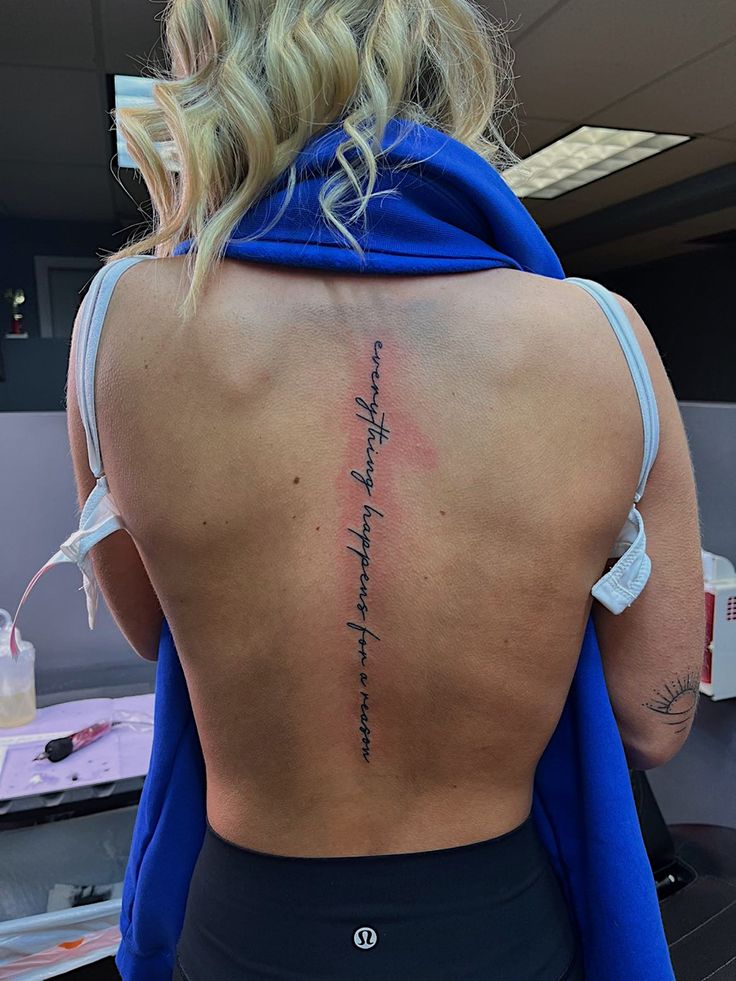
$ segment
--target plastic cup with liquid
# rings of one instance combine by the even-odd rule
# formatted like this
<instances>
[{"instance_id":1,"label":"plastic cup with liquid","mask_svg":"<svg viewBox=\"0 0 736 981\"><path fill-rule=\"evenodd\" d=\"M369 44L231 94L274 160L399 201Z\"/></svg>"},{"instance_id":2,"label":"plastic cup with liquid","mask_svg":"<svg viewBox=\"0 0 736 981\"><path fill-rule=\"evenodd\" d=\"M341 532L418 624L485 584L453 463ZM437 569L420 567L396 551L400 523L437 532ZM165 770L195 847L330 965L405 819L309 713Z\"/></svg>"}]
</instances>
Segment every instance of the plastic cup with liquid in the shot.
<instances>
[{"instance_id":1,"label":"plastic cup with liquid","mask_svg":"<svg viewBox=\"0 0 736 981\"><path fill-rule=\"evenodd\" d=\"M13 658L10 648L10 629L13 619L7 610L0 608L0 729L21 726L33 720L36 714L35 669L35 649L32 643L22 640L19 630L15 627L15 635L18 648L18 658Z\"/></svg>"}]
</instances>

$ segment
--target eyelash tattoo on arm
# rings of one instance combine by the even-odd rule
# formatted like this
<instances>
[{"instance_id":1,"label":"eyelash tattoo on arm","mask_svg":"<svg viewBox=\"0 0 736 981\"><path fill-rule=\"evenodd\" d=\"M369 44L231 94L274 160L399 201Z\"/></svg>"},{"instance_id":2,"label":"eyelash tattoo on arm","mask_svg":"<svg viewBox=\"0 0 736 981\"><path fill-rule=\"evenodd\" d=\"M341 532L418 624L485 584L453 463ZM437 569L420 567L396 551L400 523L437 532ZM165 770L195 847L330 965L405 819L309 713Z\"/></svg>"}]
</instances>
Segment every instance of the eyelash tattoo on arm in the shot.
<instances>
[{"instance_id":1,"label":"eyelash tattoo on arm","mask_svg":"<svg viewBox=\"0 0 736 981\"><path fill-rule=\"evenodd\" d=\"M700 673L690 669L684 677L677 676L674 682L670 682L664 686L664 690L656 690L651 700L643 703L644 706L664 716L665 724L675 727L674 732L679 733L686 730L692 721L698 704Z\"/></svg>"}]
</instances>

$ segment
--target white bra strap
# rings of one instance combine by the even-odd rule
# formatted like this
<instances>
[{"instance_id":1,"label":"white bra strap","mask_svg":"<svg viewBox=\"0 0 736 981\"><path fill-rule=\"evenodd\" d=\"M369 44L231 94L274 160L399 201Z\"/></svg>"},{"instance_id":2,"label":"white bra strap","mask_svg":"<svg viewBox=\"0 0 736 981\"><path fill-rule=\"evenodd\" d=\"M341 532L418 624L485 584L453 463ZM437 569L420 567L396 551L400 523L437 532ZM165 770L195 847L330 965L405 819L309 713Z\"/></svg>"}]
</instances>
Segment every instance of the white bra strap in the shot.
<instances>
[{"instance_id":1,"label":"white bra strap","mask_svg":"<svg viewBox=\"0 0 736 981\"><path fill-rule=\"evenodd\" d=\"M100 269L94 276L80 308L80 315L77 327L75 377L80 414L85 428L90 469L98 479L103 473L96 419L94 392L96 359L105 316L114 288L122 273L137 262L156 257L149 255L139 255L116 260Z\"/></svg>"},{"instance_id":2,"label":"white bra strap","mask_svg":"<svg viewBox=\"0 0 736 981\"><path fill-rule=\"evenodd\" d=\"M644 445L643 458L639 481L634 499L635 504L642 498L648 476L657 454L659 446L659 419L655 395L646 362L626 313L612 292L600 284L591 280L568 276L565 281L578 285L594 297L606 315L621 345L631 372L640 404L643 423Z\"/></svg>"}]
</instances>

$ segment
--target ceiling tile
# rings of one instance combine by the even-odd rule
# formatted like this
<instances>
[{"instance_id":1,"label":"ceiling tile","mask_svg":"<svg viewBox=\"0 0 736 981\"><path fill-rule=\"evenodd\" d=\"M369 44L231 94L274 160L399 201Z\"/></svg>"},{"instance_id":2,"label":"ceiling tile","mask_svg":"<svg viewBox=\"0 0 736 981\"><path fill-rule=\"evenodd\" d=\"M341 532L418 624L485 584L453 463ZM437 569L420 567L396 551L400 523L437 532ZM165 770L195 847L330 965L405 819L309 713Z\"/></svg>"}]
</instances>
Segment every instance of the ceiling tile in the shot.
<instances>
[{"instance_id":1,"label":"ceiling tile","mask_svg":"<svg viewBox=\"0 0 736 981\"><path fill-rule=\"evenodd\" d=\"M95 68L95 55L91 0L67 0L63 2L44 0L2 0L0 39L0 64L27 65L41 65L65 67Z\"/></svg>"},{"instance_id":2,"label":"ceiling tile","mask_svg":"<svg viewBox=\"0 0 736 981\"><path fill-rule=\"evenodd\" d=\"M736 142L736 122L735 122L721 130L708 134L713 138L735 142Z\"/></svg>"},{"instance_id":3,"label":"ceiling tile","mask_svg":"<svg viewBox=\"0 0 736 981\"><path fill-rule=\"evenodd\" d=\"M584 118L620 100L623 96L736 35L732 0L709 0L707 17L701 5L688 0L652 0L618 0L614 3L596 3L589 0L571 0L547 18L541 27L520 38L516 44L517 94L532 116L546 118Z\"/></svg>"},{"instance_id":4,"label":"ceiling tile","mask_svg":"<svg viewBox=\"0 0 736 981\"><path fill-rule=\"evenodd\" d=\"M0 185L3 201L8 207L9 216L15 218L101 222L114 220L108 170L102 166L53 166L43 163L0 161Z\"/></svg>"},{"instance_id":5,"label":"ceiling tile","mask_svg":"<svg viewBox=\"0 0 736 981\"><path fill-rule=\"evenodd\" d=\"M111 117L106 117L101 102L98 72L0 65L0 159L38 161L48 167L59 163L102 164L109 146L106 129Z\"/></svg>"},{"instance_id":6,"label":"ceiling tile","mask_svg":"<svg viewBox=\"0 0 736 981\"><path fill-rule=\"evenodd\" d=\"M149 0L99 0L101 20L103 28L103 50L105 71L112 74L147 74L142 70L145 65L155 62L161 63L163 55L160 43L161 27L161 18L165 5L160 2L153 3Z\"/></svg>"},{"instance_id":7,"label":"ceiling tile","mask_svg":"<svg viewBox=\"0 0 736 981\"><path fill-rule=\"evenodd\" d=\"M733 41L656 81L605 110L594 114L585 121L590 124L678 133L709 133L725 126L733 120L735 110L734 95L736 91L736 41Z\"/></svg>"},{"instance_id":8,"label":"ceiling tile","mask_svg":"<svg viewBox=\"0 0 736 981\"><path fill-rule=\"evenodd\" d=\"M554 8L560 6L569 0L481 0L481 4L498 20L505 25L510 24L509 37L512 44L542 17Z\"/></svg>"}]
</instances>

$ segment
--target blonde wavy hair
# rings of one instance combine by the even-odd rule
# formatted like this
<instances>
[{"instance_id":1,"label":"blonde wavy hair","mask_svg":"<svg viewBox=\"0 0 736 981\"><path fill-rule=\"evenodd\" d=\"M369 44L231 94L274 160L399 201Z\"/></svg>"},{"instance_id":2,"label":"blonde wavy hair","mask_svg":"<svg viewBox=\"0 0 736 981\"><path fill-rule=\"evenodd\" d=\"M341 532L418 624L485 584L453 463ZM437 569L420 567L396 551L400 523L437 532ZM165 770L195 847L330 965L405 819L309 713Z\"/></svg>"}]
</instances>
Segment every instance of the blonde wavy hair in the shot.
<instances>
[{"instance_id":1,"label":"blonde wavy hair","mask_svg":"<svg viewBox=\"0 0 736 981\"><path fill-rule=\"evenodd\" d=\"M208 276L220 259L236 224L276 179L288 171L287 201L271 223L250 238L256 238L277 223L295 190L295 157L308 141L338 123L346 135L336 151L337 167L319 191L322 215L364 259L363 249L348 227L364 213L374 190L386 124L393 116L428 125L467 145L500 170L520 160L504 141L500 122L513 113L512 54L504 29L471 0L169 0L162 14L164 45L171 69L152 68L154 105L113 109L113 117L150 193L154 214L151 232L105 257L105 262L149 252L164 258L184 239L194 239L187 258L190 288L178 311L182 317L193 317ZM354 205L352 214L340 216L345 205Z\"/></svg>"}]
</instances>

